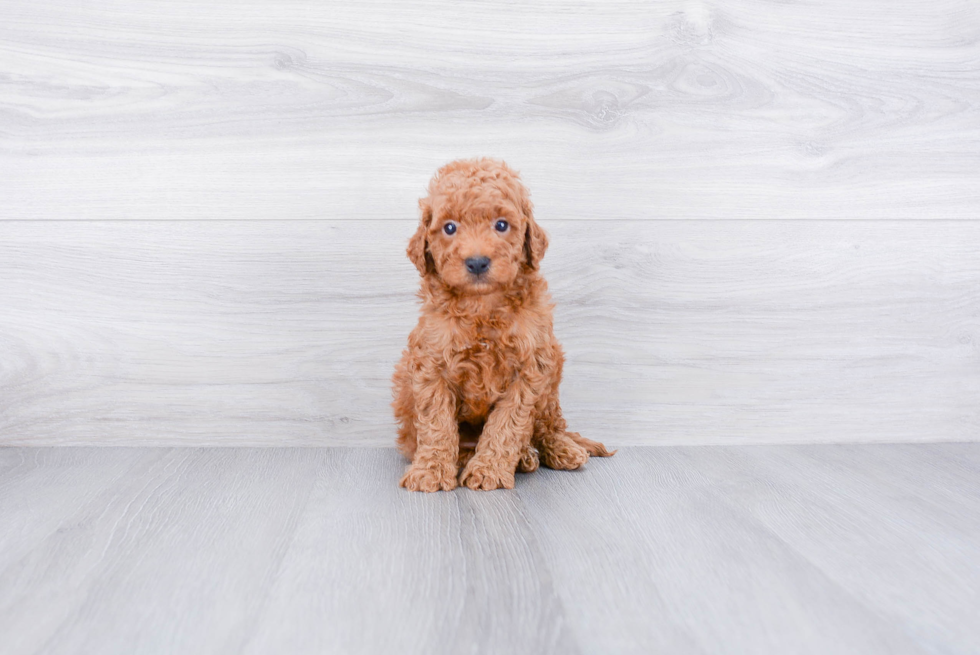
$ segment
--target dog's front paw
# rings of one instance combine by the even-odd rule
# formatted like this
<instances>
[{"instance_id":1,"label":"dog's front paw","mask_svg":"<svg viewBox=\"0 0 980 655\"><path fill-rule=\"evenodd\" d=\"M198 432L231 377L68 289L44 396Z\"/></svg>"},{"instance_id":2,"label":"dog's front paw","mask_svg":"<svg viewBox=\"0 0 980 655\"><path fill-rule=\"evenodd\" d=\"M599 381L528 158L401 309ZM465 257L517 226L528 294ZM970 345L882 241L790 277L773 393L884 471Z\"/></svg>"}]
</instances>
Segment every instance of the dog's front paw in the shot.
<instances>
[{"instance_id":1,"label":"dog's front paw","mask_svg":"<svg viewBox=\"0 0 980 655\"><path fill-rule=\"evenodd\" d=\"M475 456L468 462L460 476L460 483L474 490L492 490L500 488L513 489L515 482L514 472L485 462L479 456Z\"/></svg>"},{"instance_id":2,"label":"dog's front paw","mask_svg":"<svg viewBox=\"0 0 980 655\"><path fill-rule=\"evenodd\" d=\"M435 492L441 490L450 491L457 487L456 470L453 465L441 463L430 463L426 465L410 465L401 480L399 485L410 491Z\"/></svg>"}]
</instances>

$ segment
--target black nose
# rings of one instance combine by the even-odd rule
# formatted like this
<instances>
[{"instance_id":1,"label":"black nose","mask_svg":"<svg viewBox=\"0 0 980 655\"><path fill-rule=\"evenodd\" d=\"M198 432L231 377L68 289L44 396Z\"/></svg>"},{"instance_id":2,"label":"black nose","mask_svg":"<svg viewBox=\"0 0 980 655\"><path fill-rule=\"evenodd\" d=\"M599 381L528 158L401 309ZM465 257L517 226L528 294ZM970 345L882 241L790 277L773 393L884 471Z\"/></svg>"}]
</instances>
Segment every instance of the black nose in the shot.
<instances>
[{"instance_id":1,"label":"black nose","mask_svg":"<svg viewBox=\"0 0 980 655\"><path fill-rule=\"evenodd\" d=\"M489 268L491 261L489 257L472 257L465 260L465 266L470 273L476 275L480 275L486 272Z\"/></svg>"}]
</instances>

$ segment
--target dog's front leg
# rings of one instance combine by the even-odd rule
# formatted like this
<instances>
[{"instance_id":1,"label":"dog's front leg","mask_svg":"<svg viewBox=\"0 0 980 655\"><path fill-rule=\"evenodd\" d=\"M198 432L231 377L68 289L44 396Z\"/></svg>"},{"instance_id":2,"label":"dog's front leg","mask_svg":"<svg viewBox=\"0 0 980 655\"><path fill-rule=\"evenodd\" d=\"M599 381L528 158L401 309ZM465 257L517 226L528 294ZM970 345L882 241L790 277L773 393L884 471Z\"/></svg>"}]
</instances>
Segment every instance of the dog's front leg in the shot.
<instances>
[{"instance_id":1,"label":"dog's front leg","mask_svg":"<svg viewBox=\"0 0 980 655\"><path fill-rule=\"evenodd\" d=\"M415 406L415 426L417 446L413 459L400 482L407 490L431 492L442 490L450 491L456 487L457 463L459 444L458 426L455 416L455 398L446 381L436 370L417 374L412 384Z\"/></svg>"},{"instance_id":2,"label":"dog's front leg","mask_svg":"<svg viewBox=\"0 0 980 655\"><path fill-rule=\"evenodd\" d=\"M471 489L493 490L499 488L513 489L515 481L515 471L523 450L530 442L533 426L533 410L537 395L533 384L523 377L519 377L504 396L496 404L487 420L474 455L467 463L460 476L460 482Z\"/></svg>"}]
</instances>

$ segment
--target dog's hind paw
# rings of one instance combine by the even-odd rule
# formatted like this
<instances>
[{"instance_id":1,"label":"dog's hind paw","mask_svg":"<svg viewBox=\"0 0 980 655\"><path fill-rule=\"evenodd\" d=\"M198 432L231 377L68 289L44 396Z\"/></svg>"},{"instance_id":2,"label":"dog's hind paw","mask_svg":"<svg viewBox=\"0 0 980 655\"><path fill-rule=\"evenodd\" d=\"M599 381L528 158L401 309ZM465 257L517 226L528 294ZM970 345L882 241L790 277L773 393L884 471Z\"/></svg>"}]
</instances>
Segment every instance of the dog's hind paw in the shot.
<instances>
[{"instance_id":1,"label":"dog's hind paw","mask_svg":"<svg viewBox=\"0 0 980 655\"><path fill-rule=\"evenodd\" d=\"M589 452L583 447L571 441L572 440L553 442L542 448L541 453L543 464L549 468L559 470L574 470L582 467L589 460Z\"/></svg>"},{"instance_id":2,"label":"dog's hind paw","mask_svg":"<svg viewBox=\"0 0 980 655\"><path fill-rule=\"evenodd\" d=\"M613 455L618 451L608 451L602 443L583 437L579 433L573 432L564 433L573 440L577 444L586 449L590 456L601 457L608 457Z\"/></svg>"},{"instance_id":3,"label":"dog's hind paw","mask_svg":"<svg viewBox=\"0 0 980 655\"><path fill-rule=\"evenodd\" d=\"M528 445L522 452L517 467L518 472L529 473L536 471L539 467L539 452L533 447Z\"/></svg>"}]
</instances>

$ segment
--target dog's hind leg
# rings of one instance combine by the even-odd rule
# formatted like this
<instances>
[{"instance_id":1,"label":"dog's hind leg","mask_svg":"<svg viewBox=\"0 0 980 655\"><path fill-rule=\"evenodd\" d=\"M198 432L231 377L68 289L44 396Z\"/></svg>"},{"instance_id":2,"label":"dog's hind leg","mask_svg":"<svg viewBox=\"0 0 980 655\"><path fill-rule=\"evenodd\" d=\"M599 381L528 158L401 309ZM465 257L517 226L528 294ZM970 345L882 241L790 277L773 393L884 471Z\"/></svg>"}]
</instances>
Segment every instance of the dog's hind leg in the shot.
<instances>
[{"instance_id":1,"label":"dog's hind leg","mask_svg":"<svg viewBox=\"0 0 980 655\"><path fill-rule=\"evenodd\" d=\"M579 469L592 456L605 457L613 455L615 451L609 452L602 443L588 439L575 432L569 432L558 401L556 384L550 395L540 404L535 418L532 442L540 453L541 461L544 465L552 469L569 470Z\"/></svg>"}]
</instances>

